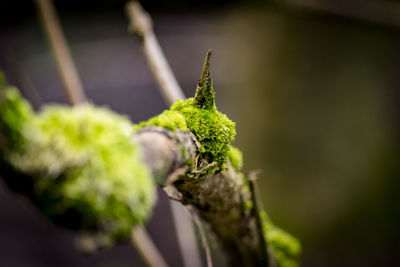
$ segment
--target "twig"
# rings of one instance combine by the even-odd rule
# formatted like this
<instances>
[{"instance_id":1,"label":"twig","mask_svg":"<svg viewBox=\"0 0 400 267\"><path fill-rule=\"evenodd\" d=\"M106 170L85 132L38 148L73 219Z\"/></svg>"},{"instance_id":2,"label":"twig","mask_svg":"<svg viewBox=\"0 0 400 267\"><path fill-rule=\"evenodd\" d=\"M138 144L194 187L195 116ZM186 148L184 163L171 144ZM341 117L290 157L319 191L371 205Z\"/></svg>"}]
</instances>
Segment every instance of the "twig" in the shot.
<instances>
[{"instance_id":1,"label":"twig","mask_svg":"<svg viewBox=\"0 0 400 267\"><path fill-rule=\"evenodd\" d=\"M83 87L81 82L66 41L53 4L51 0L35 0L42 22L50 43L57 65L58 70L62 80L64 88L69 100L70 104L75 105L85 102L86 100L83 90Z\"/></svg>"},{"instance_id":2,"label":"twig","mask_svg":"<svg viewBox=\"0 0 400 267\"><path fill-rule=\"evenodd\" d=\"M139 3L135 1L127 2L126 10L131 23L130 26L130 30L139 37L142 43L142 47L150 68L150 69L158 84L161 92L168 106L171 105L177 100L185 98L183 93L162 51L155 35L152 29L152 22L150 17L142 8Z\"/></svg>"},{"instance_id":3,"label":"twig","mask_svg":"<svg viewBox=\"0 0 400 267\"><path fill-rule=\"evenodd\" d=\"M86 102L86 97L75 65L67 44L53 4L51 0L35 0L41 16L43 24L53 51L53 54L56 60L59 73L64 84L64 89L71 105L77 105ZM138 251L143 259L149 267L168 267L168 266L160 253L151 240L146 230L142 227L136 227L132 232L131 241Z\"/></svg>"},{"instance_id":4,"label":"twig","mask_svg":"<svg viewBox=\"0 0 400 267\"><path fill-rule=\"evenodd\" d=\"M142 258L149 267L168 267L168 265L163 258L153 243L144 227L137 227L133 229L132 234L131 243L137 250L140 254Z\"/></svg>"},{"instance_id":5,"label":"twig","mask_svg":"<svg viewBox=\"0 0 400 267\"><path fill-rule=\"evenodd\" d=\"M195 223L199 232L201 238L202 244L204 248L206 256L207 263L207 267L213 267L212 258L210 249L201 221L197 213L194 211L190 209L188 209L189 213L192 215L194 223Z\"/></svg>"},{"instance_id":6,"label":"twig","mask_svg":"<svg viewBox=\"0 0 400 267\"><path fill-rule=\"evenodd\" d=\"M160 91L168 107L177 100L186 98L185 97L166 59L154 33L151 18L143 9L139 3L135 1L129 1L126 6L126 12L130 21L129 29L133 33L140 39L144 53L152 73L159 86ZM190 217L186 215L182 206L178 203L170 202L171 210L183 260L186 267L201 267L201 259L195 238L195 234Z\"/></svg>"}]
</instances>

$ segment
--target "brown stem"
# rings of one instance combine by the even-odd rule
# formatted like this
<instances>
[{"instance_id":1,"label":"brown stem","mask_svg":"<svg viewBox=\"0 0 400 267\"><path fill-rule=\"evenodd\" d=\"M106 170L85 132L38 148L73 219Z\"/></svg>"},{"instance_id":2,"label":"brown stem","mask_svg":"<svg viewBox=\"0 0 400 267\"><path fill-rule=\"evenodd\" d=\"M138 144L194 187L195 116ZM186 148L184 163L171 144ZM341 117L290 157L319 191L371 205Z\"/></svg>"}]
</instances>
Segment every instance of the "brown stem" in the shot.
<instances>
[{"instance_id":1,"label":"brown stem","mask_svg":"<svg viewBox=\"0 0 400 267\"><path fill-rule=\"evenodd\" d=\"M83 87L74 63L60 24L59 20L58 20L55 8L51 0L35 0L43 25L53 52L54 57L56 60L57 66L66 94L71 105L76 105L85 102L86 98L84 92Z\"/></svg>"},{"instance_id":2,"label":"brown stem","mask_svg":"<svg viewBox=\"0 0 400 267\"><path fill-rule=\"evenodd\" d=\"M230 266L268 266L268 256L265 246L264 236L258 222L258 214L257 205L253 204L254 199L248 183L248 178L237 172L231 166L226 170L217 172L206 177L194 178L190 174L190 170L187 166L187 172L174 179L173 185L179 192L179 200L182 204L193 206L201 218L206 222L217 237L225 251L230 261ZM172 174L176 168L180 169L187 165L189 155L193 163L197 153L196 141L190 133L177 131L173 132L157 127L143 127L133 138L142 147L142 151L154 150L150 154L161 155L168 159L163 167L163 172ZM146 134L151 134L152 142L159 143L156 139L164 139L169 136L167 145L153 146L148 142L144 142ZM160 166L153 161L148 160L148 166L153 170L158 170ZM186 139L181 137L175 139L176 135L187 135ZM171 147L181 148L178 150L170 150ZM248 206L251 202L254 206ZM187 140L191 138L191 143Z\"/></svg>"},{"instance_id":3,"label":"brown stem","mask_svg":"<svg viewBox=\"0 0 400 267\"><path fill-rule=\"evenodd\" d=\"M145 262L147 266L152 267L168 267L168 265L163 258L153 243L144 227L137 227L132 230L132 236L131 240L132 244L137 250L140 254L142 258Z\"/></svg>"},{"instance_id":4,"label":"brown stem","mask_svg":"<svg viewBox=\"0 0 400 267\"><path fill-rule=\"evenodd\" d=\"M126 6L126 11L130 21L130 30L137 36L138 36L142 43L142 47L151 71L159 86L161 92L168 106L173 104L177 100L185 98L183 93L165 57L154 33L152 29L152 22L150 17L142 8L138 2L134 1L129 1Z\"/></svg>"}]
</instances>

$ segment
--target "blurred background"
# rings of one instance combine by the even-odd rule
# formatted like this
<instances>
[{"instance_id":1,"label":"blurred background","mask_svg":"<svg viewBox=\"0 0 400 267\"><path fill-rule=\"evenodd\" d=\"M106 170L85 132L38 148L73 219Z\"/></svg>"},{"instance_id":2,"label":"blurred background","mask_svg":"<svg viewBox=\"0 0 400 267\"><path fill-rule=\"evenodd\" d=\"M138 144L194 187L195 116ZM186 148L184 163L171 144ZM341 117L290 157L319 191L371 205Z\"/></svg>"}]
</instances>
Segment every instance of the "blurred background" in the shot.
<instances>
[{"instance_id":1,"label":"blurred background","mask_svg":"<svg viewBox=\"0 0 400 267\"><path fill-rule=\"evenodd\" d=\"M244 152L245 170L260 169L259 184L264 206L274 222L300 239L304 250L301 266L400 266L400 163L399 159L400 111L400 1L379 0L359 1L290 0L284 1L197 1L170 0L166 1L143 1L143 5L152 15L156 34L170 64L187 96L192 96L199 78L206 50L213 49L212 72L218 108L237 123L236 145ZM125 1L99 1L55 0L57 10L86 92L90 100L97 105L105 105L137 122L157 114L166 108L136 39L127 33L128 21L124 12ZM0 183L0 258L3 266L144 266L139 257L126 243L88 257L74 249L74 234L54 226L26 199L11 192ZM58 74L33 2L25 0L1 2L0 31L0 69L4 70L10 83L19 87L36 108L45 103L67 103ZM150 234L171 266L183 266L166 197L160 193L158 202L148 226ZM224 266L218 261L215 266Z\"/></svg>"}]
</instances>

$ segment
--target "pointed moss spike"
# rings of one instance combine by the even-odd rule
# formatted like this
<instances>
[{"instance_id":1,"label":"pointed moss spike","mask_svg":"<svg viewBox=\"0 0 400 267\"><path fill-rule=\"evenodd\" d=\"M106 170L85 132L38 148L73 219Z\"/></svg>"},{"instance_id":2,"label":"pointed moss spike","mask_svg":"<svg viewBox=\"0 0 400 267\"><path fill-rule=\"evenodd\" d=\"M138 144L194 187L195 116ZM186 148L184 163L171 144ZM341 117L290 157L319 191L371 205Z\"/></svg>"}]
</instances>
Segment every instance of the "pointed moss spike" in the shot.
<instances>
[{"instance_id":1,"label":"pointed moss spike","mask_svg":"<svg viewBox=\"0 0 400 267\"><path fill-rule=\"evenodd\" d=\"M215 99L214 92L212 84L212 81L209 70L211 55L211 50L208 50L207 53L201 77L198 83L194 99L194 104L200 108L207 109L211 109L215 108Z\"/></svg>"}]
</instances>

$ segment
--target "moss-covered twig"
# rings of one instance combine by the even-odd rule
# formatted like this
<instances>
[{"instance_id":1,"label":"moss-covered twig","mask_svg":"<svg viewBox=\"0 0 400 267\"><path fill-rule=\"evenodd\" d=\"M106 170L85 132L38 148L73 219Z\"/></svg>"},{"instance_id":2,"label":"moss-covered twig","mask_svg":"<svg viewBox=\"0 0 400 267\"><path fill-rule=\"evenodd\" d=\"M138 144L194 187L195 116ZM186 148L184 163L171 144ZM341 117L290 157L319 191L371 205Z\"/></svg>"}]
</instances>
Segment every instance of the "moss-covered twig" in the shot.
<instances>
[{"instance_id":1,"label":"moss-covered twig","mask_svg":"<svg viewBox=\"0 0 400 267\"><path fill-rule=\"evenodd\" d=\"M151 18L137 1L129 1L126 5L126 12L130 21L130 25L129 30L138 37L141 42L142 48L151 71L157 83L161 93L168 107L176 101L185 98L184 94L177 81L166 59L155 35L153 31L153 26ZM191 220L180 206L175 203L170 203L174 224L177 231L177 235L179 242L181 252L185 266L189 267L201 267L201 260L198 247L195 241L195 234ZM193 240L190 242L187 240Z\"/></svg>"},{"instance_id":2,"label":"moss-covered twig","mask_svg":"<svg viewBox=\"0 0 400 267\"><path fill-rule=\"evenodd\" d=\"M201 217L210 227L217 237L229 258L231 266L267 266L290 267L297 266L297 259L300 249L297 241L271 223L260 206L256 198L255 189L250 177L240 170L241 166L241 153L230 145L235 135L234 123L215 108L214 92L209 72L210 52L208 52L201 77L197 87L195 97L182 101L177 101L170 109L155 117L136 126L139 130L134 138L144 147L143 151L160 150L152 151L152 155L169 155L162 168L149 167L173 175L175 169L187 169L181 175L172 179L172 185L177 191L179 196L178 200L184 204L193 206ZM160 138L167 139L168 145L148 147L153 145L149 142L145 145L141 140L149 134L158 132L158 137L152 136L153 140ZM151 167L152 161L147 161Z\"/></svg>"}]
</instances>

